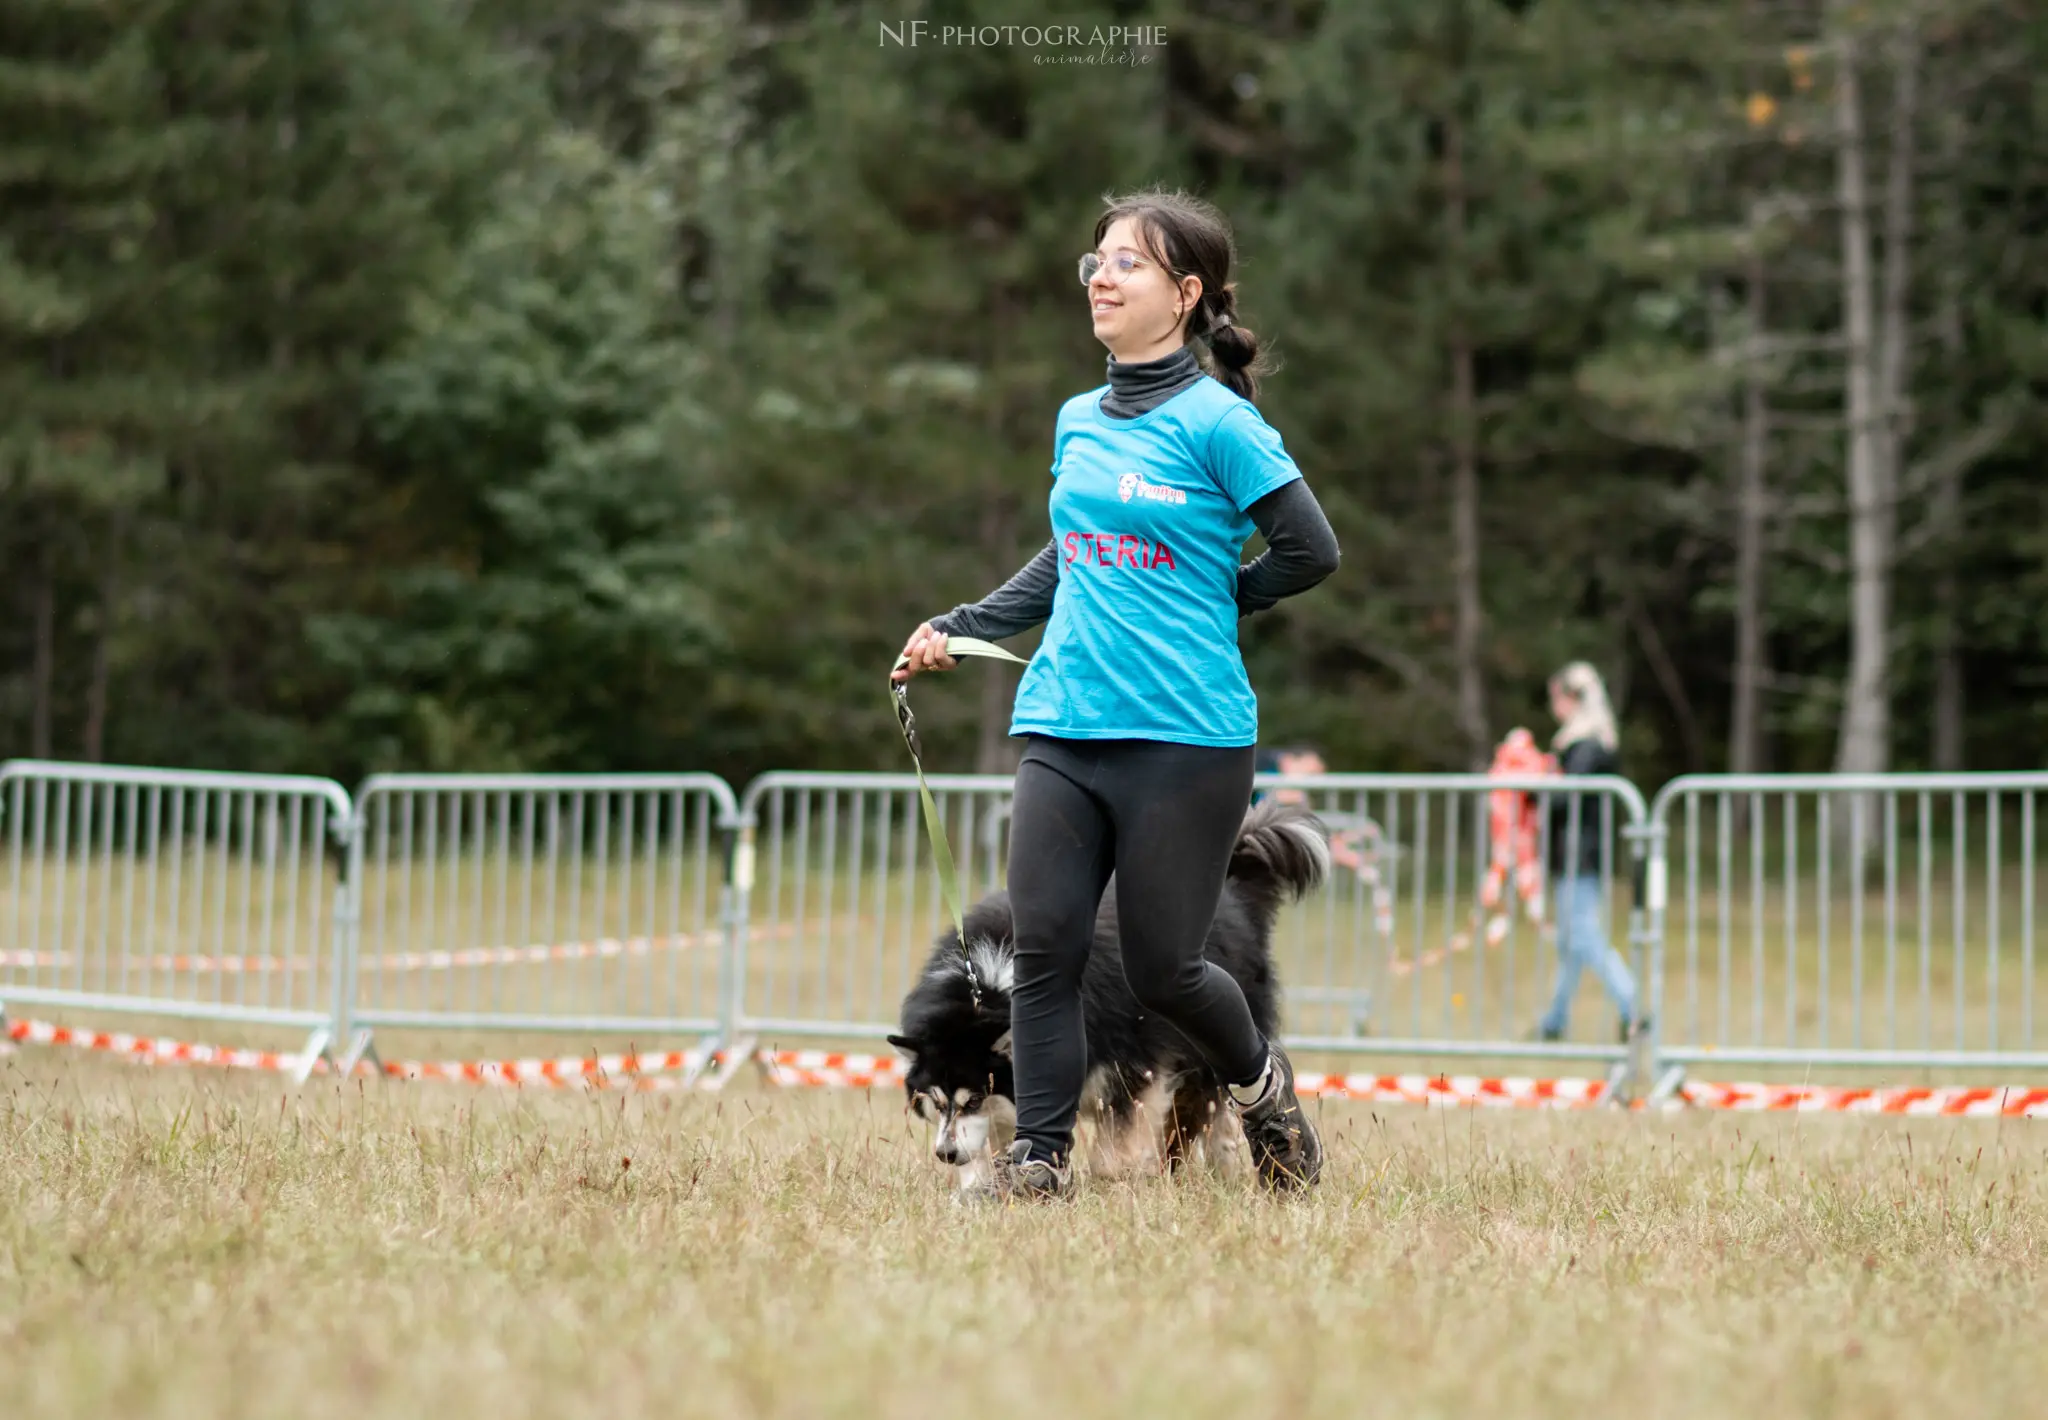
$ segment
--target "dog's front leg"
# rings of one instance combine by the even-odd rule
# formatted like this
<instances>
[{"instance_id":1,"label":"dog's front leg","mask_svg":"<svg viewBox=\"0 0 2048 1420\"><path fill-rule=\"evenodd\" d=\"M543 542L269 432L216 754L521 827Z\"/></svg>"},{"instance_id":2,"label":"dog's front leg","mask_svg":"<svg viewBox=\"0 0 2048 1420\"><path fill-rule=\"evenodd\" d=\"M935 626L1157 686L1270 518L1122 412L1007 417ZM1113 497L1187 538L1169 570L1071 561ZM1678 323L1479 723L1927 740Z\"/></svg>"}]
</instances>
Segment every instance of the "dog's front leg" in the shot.
<instances>
[{"instance_id":1,"label":"dog's front leg","mask_svg":"<svg viewBox=\"0 0 2048 1420\"><path fill-rule=\"evenodd\" d=\"M956 1191L964 1193L984 1186L990 1181L993 1173L992 1153L985 1151L955 1168Z\"/></svg>"}]
</instances>

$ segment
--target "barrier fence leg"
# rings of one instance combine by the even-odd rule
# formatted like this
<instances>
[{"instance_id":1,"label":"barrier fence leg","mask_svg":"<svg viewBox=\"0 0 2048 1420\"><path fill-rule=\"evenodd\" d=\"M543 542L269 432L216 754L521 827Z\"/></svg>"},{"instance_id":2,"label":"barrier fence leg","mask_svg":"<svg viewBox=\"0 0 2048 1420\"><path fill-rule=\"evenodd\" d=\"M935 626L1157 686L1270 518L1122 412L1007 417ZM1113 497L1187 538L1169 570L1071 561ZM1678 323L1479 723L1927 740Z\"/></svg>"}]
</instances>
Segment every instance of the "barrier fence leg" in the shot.
<instances>
[{"instance_id":1,"label":"barrier fence leg","mask_svg":"<svg viewBox=\"0 0 2048 1420\"><path fill-rule=\"evenodd\" d=\"M313 1029L309 1034L290 1072L295 1085L304 1086L324 1059L332 1068L337 1066L330 1049L333 1039L332 1027L321 1026Z\"/></svg>"},{"instance_id":2,"label":"barrier fence leg","mask_svg":"<svg viewBox=\"0 0 2048 1420\"><path fill-rule=\"evenodd\" d=\"M337 888L334 911L335 933L335 996L332 1010L333 1024L320 1050L342 1077L352 1076L365 1057L375 1061L370 1030L353 1026L353 1006L358 985L358 964L360 947L363 819L357 812L343 828L343 877ZM342 1048L338 1060L330 1053L337 1044ZM309 1053L307 1071L312 1069Z\"/></svg>"},{"instance_id":3,"label":"barrier fence leg","mask_svg":"<svg viewBox=\"0 0 2048 1420\"><path fill-rule=\"evenodd\" d=\"M366 1061L370 1067L370 1074L382 1075L382 1062L373 1044L373 1032L367 1027L357 1027L348 1041L337 1067L342 1077L352 1077Z\"/></svg>"},{"instance_id":4,"label":"barrier fence leg","mask_svg":"<svg viewBox=\"0 0 2048 1420\"><path fill-rule=\"evenodd\" d=\"M1642 910L1645 920L1641 954L1645 964L1645 998L1649 1004L1650 1024L1643 1037L1639 1079L1648 1085L1645 1103L1655 1108L1680 1097L1687 1073L1682 1065L1665 1063L1660 1052L1665 1026L1664 995L1669 864L1669 831L1660 811L1654 811L1650 822L1643 827L1647 856Z\"/></svg>"},{"instance_id":5,"label":"barrier fence leg","mask_svg":"<svg viewBox=\"0 0 2048 1420\"><path fill-rule=\"evenodd\" d=\"M729 831L726 882L722 891L723 942L721 951L718 1032L706 1044L705 1060L690 1080L710 1091L720 1091L756 1052L756 1041L743 1034L745 1015L745 988L750 901L754 875L754 837L751 823L739 823Z\"/></svg>"},{"instance_id":6,"label":"barrier fence leg","mask_svg":"<svg viewBox=\"0 0 2048 1420\"><path fill-rule=\"evenodd\" d=\"M357 827L352 817L336 826L343 850L342 876L335 893L333 909L333 967L334 991L329 1024L311 1030L290 1073L296 1085L304 1086L322 1062L344 1076L352 1066L355 1050L346 1051L344 1059L337 1059L333 1050L337 1042L347 1040L354 983L354 961L360 905L356 902L354 848Z\"/></svg>"},{"instance_id":7,"label":"barrier fence leg","mask_svg":"<svg viewBox=\"0 0 2048 1420\"><path fill-rule=\"evenodd\" d=\"M757 1037L746 1035L731 1039L723 1050L708 1061L709 1068L702 1080L702 1087L708 1091L715 1092L722 1090L748 1064L761 1065Z\"/></svg>"},{"instance_id":8,"label":"barrier fence leg","mask_svg":"<svg viewBox=\"0 0 2048 1420\"><path fill-rule=\"evenodd\" d=\"M1658 1077L1657 1044L1659 1026L1657 1006L1662 1000L1662 937L1664 870L1664 836L1661 824L1637 820L1622 829L1631 853L1633 889L1629 914L1629 938L1637 988L1633 1017L1628 1023L1624 1054L1609 1073L1603 1098L1622 1107L1632 1106L1649 1093Z\"/></svg>"}]
</instances>

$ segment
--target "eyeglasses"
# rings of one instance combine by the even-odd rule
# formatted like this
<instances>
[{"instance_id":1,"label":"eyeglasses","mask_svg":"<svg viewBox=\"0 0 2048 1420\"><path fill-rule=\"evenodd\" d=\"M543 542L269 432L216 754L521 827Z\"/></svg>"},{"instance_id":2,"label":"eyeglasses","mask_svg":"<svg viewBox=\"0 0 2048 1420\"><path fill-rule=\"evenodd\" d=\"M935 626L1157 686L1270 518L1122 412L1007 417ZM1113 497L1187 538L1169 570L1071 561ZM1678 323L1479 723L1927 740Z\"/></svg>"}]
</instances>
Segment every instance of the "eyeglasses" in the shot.
<instances>
[{"instance_id":1,"label":"eyeglasses","mask_svg":"<svg viewBox=\"0 0 2048 1420\"><path fill-rule=\"evenodd\" d=\"M1097 254L1092 252L1079 257L1078 272L1081 285L1088 286L1101 273L1106 273L1111 285L1121 285L1140 268L1154 264L1132 252L1122 251L1111 256L1106 262Z\"/></svg>"}]
</instances>

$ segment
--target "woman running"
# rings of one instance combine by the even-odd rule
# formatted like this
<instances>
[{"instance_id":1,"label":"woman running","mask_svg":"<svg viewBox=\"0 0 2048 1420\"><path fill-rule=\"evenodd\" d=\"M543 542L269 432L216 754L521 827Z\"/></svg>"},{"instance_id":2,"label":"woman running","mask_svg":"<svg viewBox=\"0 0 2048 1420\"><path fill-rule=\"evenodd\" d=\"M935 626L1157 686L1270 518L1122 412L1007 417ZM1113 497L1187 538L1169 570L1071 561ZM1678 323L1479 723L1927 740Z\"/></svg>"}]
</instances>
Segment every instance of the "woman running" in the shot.
<instances>
[{"instance_id":1,"label":"woman running","mask_svg":"<svg viewBox=\"0 0 2048 1420\"><path fill-rule=\"evenodd\" d=\"M1079 259L1095 336L1109 349L1108 386L1069 399L1058 414L1050 507L1053 540L999 590L921 625L907 641L900 678L958 664L946 651L949 634L998 640L1050 621L1017 691L1011 734L1028 739L1014 786L1008 881L1016 935L1011 1037L1019 1136L988 1184L995 1195L1061 1196L1071 1189L1070 1155L1087 1065L1080 985L1101 897L1114 872L1124 971L1137 1001L1179 1027L1229 1086L1261 1177L1275 1187L1304 1187L1320 1176L1321 1143L1296 1098L1290 1061L1257 1027L1237 983L1203 954L1252 787L1258 710L1238 649L1238 620L1325 580L1338 566L1338 546L1322 511L1278 437L1255 409L1260 342L1235 320L1233 236L1216 208L1184 194L1153 191L1111 201L1095 226L1096 249ZM1238 557L1255 525L1269 549L1247 566ZM1191 339L1205 343L1216 375L1206 373Z\"/></svg>"}]
</instances>

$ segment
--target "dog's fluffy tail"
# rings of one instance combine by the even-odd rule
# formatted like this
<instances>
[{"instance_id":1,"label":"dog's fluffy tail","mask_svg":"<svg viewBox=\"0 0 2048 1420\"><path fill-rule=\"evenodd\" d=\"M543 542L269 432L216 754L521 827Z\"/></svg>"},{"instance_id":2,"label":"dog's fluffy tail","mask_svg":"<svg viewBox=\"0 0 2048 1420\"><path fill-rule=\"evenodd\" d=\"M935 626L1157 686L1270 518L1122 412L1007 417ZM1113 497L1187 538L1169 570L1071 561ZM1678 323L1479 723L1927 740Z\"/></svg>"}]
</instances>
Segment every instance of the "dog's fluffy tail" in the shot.
<instances>
[{"instance_id":1,"label":"dog's fluffy tail","mask_svg":"<svg viewBox=\"0 0 2048 1420\"><path fill-rule=\"evenodd\" d=\"M1331 872L1331 857L1326 827L1306 806L1268 799L1250 807L1227 869L1243 894L1260 909L1271 912L1284 902L1305 897L1324 882Z\"/></svg>"}]
</instances>

